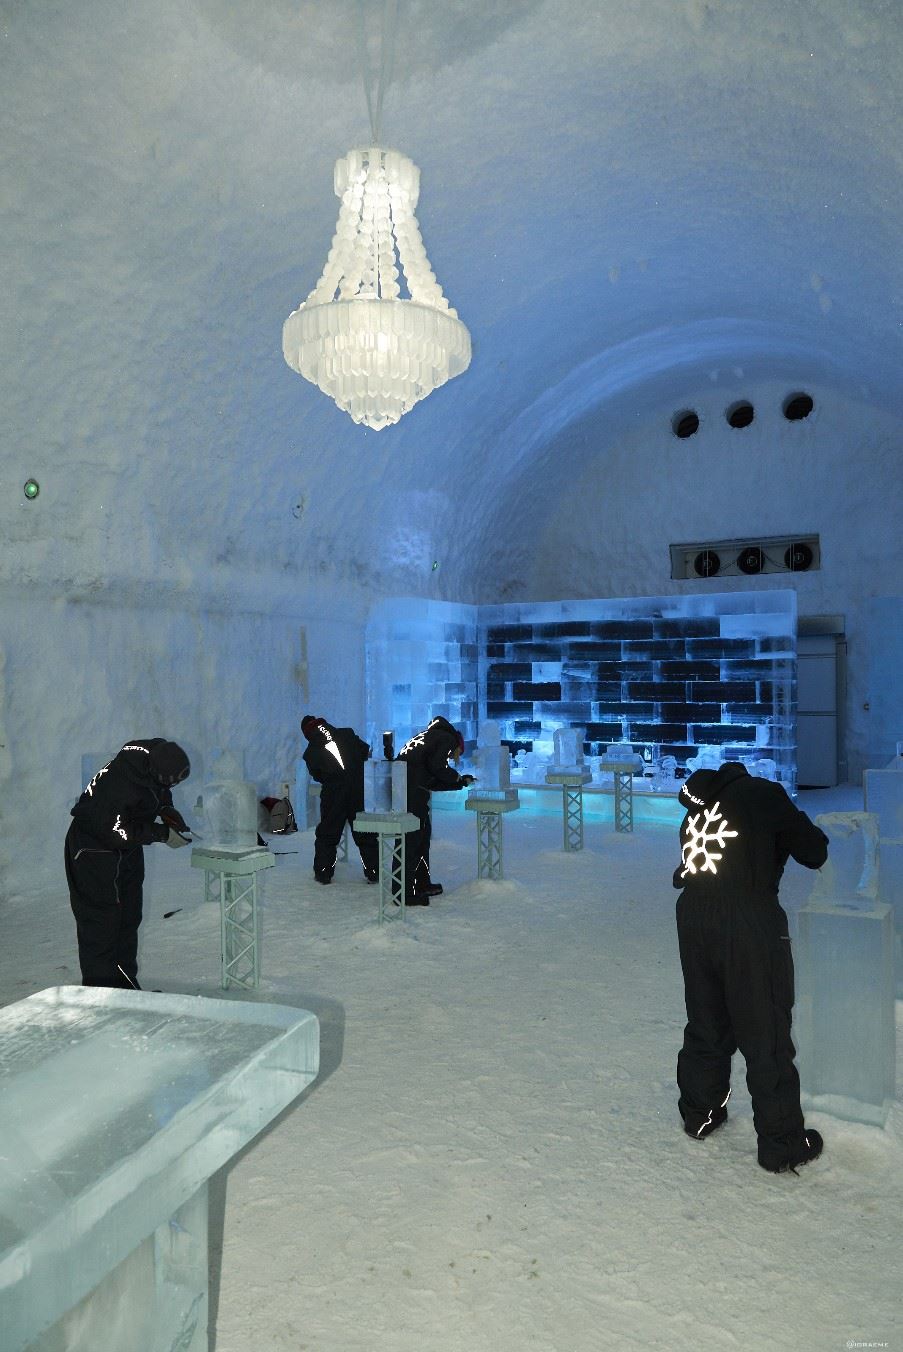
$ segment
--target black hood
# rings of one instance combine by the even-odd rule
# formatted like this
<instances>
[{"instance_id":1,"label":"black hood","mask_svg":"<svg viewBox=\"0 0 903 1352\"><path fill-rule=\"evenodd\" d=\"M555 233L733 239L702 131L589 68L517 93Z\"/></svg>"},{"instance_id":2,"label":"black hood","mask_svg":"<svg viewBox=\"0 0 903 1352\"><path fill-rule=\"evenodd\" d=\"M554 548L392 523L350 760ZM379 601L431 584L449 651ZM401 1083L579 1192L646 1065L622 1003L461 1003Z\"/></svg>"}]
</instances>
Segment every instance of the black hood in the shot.
<instances>
[{"instance_id":1,"label":"black hood","mask_svg":"<svg viewBox=\"0 0 903 1352\"><path fill-rule=\"evenodd\" d=\"M678 797L681 804L686 810L705 805L710 805L718 800L726 787L738 779L749 775L745 766L738 762L727 762L717 769L701 769L693 772L681 787Z\"/></svg>"},{"instance_id":2,"label":"black hood","mask_svg":"<svg viewBox=\"0 0 903 1352\"><path fill-rule=\"evenodd\" d=\"M171 787L185 780L190 775L190 762L187 754L177 743L162 740L152 745L149 752L149 767L154 780L167 787Z\"/></svg>"}]
</instances>

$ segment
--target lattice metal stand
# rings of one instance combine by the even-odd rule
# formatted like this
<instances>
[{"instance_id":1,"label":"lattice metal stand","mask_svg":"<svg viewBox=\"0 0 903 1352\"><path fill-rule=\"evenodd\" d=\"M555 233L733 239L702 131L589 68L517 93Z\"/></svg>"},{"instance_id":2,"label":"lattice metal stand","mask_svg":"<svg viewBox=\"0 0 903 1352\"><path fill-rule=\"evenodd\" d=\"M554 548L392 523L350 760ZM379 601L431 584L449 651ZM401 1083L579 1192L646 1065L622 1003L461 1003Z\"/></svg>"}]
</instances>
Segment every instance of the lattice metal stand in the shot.
<instances>
[{"instance_id":1,"label":"lattice metal stand","mask_svg":"<svg viewBox=\"0 0 903 1352\"><path fill-rule=\"evenodd\" d=\"M477 832L477 863L478 879L503 879L503 814L518 809L520 805L517 799L484 799L469 796L465 802L465 809L476 812Z\"/></svg>"},{"instance_id":2,"label":"lattice metal stand","mask_svg":"<svg viewBox=\"0 0 903 1352\"><path fill-rule=\"evenodd\" d=\"M406 912L405 899L405 862L404 839L405 835L420 828L420 820L412 813L367 813L356 814L354 821L354 829L359 832L374 833L379 836L379 900L378 923L382 924L396 918L404 920Z\"/></svg>"},{"instance_id":3,"label":"lattice metal stand","mask_svg":"<svg viewBox=\"0 0 903 1352\"><path fill-rule=\"evenodd\" d=\"M337 862L348 862L349 850L348 830L347 825L344 829L339 843L337 849Z\"/></svg>"},{"instance_id":4,"label":"lattice metal stand","mask_svg":"<svg viewBox=\"0 0 903 1352\"><path fill-rule=\"evenodd\" d=\"M614 808L615 830L619 832L633 832L633 772L635 767L632 763L610 762L603 761L604 769L613 771L614 787Z\"/></svg>"},{"instance_id":5,"label":"lattice metal stand","mask_svg":"<svg viewBox=\"0 0 903 1352\"><path fill-rule=\"evenodd\" d=\"M259 983L259 929L257 907L258 887L256 874L263 869L275 866L275 857L265 848L253 847L243 851L225 852L193 847L190 866L205 869L205 900L219 902L221 917L221 934L222 988L226 989L233 985L246 989L256 988Z\"/></svg>"},{"instance_id":6,"label":"lattice metal stand","mask_svg":"<svg viewBox=\"0 0 903 1352\"><path fill-rule=\"evenodd\" d=\"M551 785L560 785L562 789L563 848L566 852L583 850L584 841L583 785L591 781L591 773L583 771L572 773L549 771L546 777L546 782Z\"/></svg>"}]
</instances>

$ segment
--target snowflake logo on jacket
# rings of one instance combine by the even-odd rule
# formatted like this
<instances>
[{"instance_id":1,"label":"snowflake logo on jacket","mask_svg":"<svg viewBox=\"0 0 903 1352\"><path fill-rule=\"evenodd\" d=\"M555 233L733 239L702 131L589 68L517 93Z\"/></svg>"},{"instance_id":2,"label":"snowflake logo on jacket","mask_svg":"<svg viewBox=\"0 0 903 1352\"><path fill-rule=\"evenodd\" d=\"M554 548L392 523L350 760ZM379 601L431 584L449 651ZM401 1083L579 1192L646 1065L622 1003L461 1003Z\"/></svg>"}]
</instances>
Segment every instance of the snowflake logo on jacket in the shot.
<instances>
[{"instance_id":1,"label":"snowflake logo on jacket","mask_svg":"<svg viewBox=\"0 0 903 1352\"><path fill-rule=\"evenodd\" d=\"M720 804L716 802L711 808L705 807L703 814L697 813L687 819L686 826L687 838L682 846L682 857L684 866L680 874L681 878L694 874L708 872L716 876L718 870L716 866L721 860L727 839L737 837L739 833L729 829L729 824L719 811ZM700 814L704 818L700 826ZM719 852L713 847L719 847Z\"/></svg>"}]
</instances>

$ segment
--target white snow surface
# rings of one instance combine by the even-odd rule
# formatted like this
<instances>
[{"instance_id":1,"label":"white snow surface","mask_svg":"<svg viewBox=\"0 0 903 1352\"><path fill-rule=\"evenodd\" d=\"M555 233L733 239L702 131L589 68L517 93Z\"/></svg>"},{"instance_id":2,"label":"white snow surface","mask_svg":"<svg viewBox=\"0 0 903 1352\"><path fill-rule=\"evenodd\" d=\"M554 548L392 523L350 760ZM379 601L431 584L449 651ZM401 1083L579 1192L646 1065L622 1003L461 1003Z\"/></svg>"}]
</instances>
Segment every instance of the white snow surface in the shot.
<instances>
[{"instance_id":1,"label":"white snow surface","mask_svg":"<svg viewBox=\"0 0 903 1352\"><path fill-rule=\"evenodd\" d=\"M216 1352L595 1352L610 1349L793 1349L798 1352L899 1344L899 1283L894 1278L903 1200L903 1118L897 1101L883 1131L814 1113L807 1118L826 1138L823 1158L794 1175L771 1176L757 1166L750 1104L738 1055L728 1125L705 1142L693 1142L679 1129L674 1076L684 1019L671 874L677 859L676 829L651 824L618 835L610 822L588 824L583 853L562 852L560 817L511 814L505 821L505 882L475 882L475 823L461 808L436 813L432 871L446 893L399 924L377 927L377 890L365 885L354 849L328 889L312 880L313 832L270 840L282 857L262 882L262 981L258 992L226 994L310 1009L321 1019L322 1071L316 1084L221 1175L212 1187L212 1307ZM140 973L144 986L219 998L219 908L203 902L203 880L183 852L149 849ZM43 987L78 981L75 936L60 861L58 888L6 907L0 968L0 1001L7 1004ZM810 891L812 875L790 863L781 894L791 919ZM849 788L800 795L809 813L857 806L858 792Z\"/></svg>"}]
</instances>

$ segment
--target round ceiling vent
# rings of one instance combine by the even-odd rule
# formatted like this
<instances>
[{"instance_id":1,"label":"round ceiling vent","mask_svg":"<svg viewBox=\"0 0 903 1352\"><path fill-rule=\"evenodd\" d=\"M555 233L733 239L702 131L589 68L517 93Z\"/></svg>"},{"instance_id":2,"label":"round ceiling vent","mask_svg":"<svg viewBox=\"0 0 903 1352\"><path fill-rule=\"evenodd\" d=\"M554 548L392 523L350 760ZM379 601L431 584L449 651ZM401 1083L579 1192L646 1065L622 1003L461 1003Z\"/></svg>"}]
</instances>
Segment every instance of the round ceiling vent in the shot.
<instances>
[{"instance_id":1,"label":"round ceiling vent","mask_svg":"<svg viewBox=\"0 0 903 1352\"><path fill-rule=\"evenodd\" d=\"M725 415L727 421L732 428L740 429L749 426L753 421L755 415L753 405L747 401L738 401L730 406L726 411Z\"/></svg>"},{"instance_id":2,"label":"round ceiling vent","mask_svg":"<svg viewBox=\"0 0 903 1352\"><path fill-rule=\"evenodd\" d=\"M675 414L671 424L674 435L682 439L690 438L698 431L700 423L698 415L694 410L684 410Z\"/></svg>"},{"instance_id":3,"label":"round ceiling vent","mask_svg":"<svg viewBox=\"0 0 903 1352\"><path fill-rule=\"evenodd\" d=\"M798 421L807 418L813 410L814 402L811 396L803 392L796 392L786 397L781 408L785 418L791 421Z\"/></svg>"}]
</instances>

